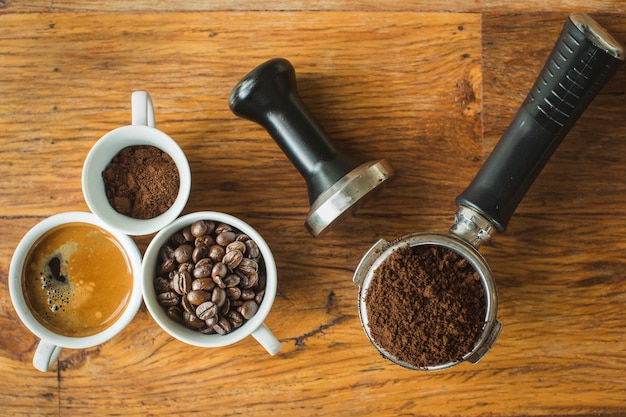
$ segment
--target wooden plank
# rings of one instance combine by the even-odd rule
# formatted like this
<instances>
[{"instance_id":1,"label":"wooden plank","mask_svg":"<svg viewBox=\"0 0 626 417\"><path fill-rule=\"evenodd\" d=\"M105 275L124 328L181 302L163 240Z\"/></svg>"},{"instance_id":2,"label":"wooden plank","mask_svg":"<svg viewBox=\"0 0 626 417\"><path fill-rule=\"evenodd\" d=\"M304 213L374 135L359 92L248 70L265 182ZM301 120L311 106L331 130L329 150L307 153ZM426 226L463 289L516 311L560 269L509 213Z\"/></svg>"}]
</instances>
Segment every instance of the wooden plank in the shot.
<instances>
[{"instance_id":1,"label":"wooden plank","mask_svg":"<svg viewBox=\"0 0 626 417\"><path fill-rule=\"evenodd\" d=\"M442 0L408 0L401 2L393 0L340 0L329 2L324 0L300 1L281 0L271 1L229 0L216 0L208 2L200 0L193 0L182 2L170 0L161 0L157 1L143 0L129 2L121 0L108 1L70 0L51 1L52 10L61 12L70 11L76 12L85 11L104 12L108 11L143 12L219 11L284 11L315 11L319 10L350 11L374 11L469 12L506 13L561 12L570 13L576 11L595 13L623 14L626 10L626 6L622 0L605 0L590 2L579 0L567 0L556 2L548 2L537 0L522 2L511 0ZM19 7L15 1L5 0L7 7Z\"/></svg>"},{"instance_id":2,"label":"wooden plank","mask_svg":"<svg viewBox=\"0 0 626 417\"><path fill-rule=\"evenodd\" d=\"M279 296L267 325L285 342L285 352L272 359L251 339L226 349L208 351L185 346L165 335L143 310L124 334L97 348L62 353L59 374L40 375L29 364L34 340L18 322L3 291L7 327L30 342L30 350L20 359L4 354L22 382L7 386L6 395L20 399L6 405L6 413L16 413L20 406L41 401L22 388L39 378L58 382L59 414L112 414L139 415L177 412L186 414L210 409L217 414L238 413L252 406L256 413L278 412L294 415L313 415L324 396L330 412L362 407L361 401L350 404L354 373L373 372L372 379L379 380L378 368L390 367L373 352L358 323L351 270L378 233L396 233L416 227L411 214L419 204L449 211L451 199L433 172L448 169L444 157L467 175L475 168L472 158L483 150L480 144L481 121L475 116L480 106L480 16L466 14L373 13L264 13L114 14L1 15L2 95L0 99L2 160L1 217L11 228L2 250L6 261L23 233L39 219L56 212L85 209L80 189L80 171L86 152L105 131L129 122L129 94L136 88L150 91L157 109L157 126L178 140L190 159L195 183L187 211L211 209L235 214L254 224L275 250L282 280ZM343 245L343 233L316 243L301 226L309 206L303 180L261 128L234 116L227 107L227 97L237 81L257 64L274 56L283 56L295 63L302 96L341 149L363 159L389 157L401 173L385 199L361 215L372 228L355 249ZM220 374L223 403L202 389L189 395L187 384L214 381ZM407 219L388 230L387 204L392 204L398 216ZM337 387L331 390L323 376L337 371ZM436 145L438 157L418 161L417 156L431 152ZM330 349L334 353L324 361L317 357ZM170 375L168 383L154 372ZM147 237L137 241L145 248Z\"/></svg>"},{"instance_id":3,"label":"wooden plank","mask_svg":"<svg viewBox=\"0 0 626 417\"><path fill-rule=\"evenodd\" d=\"M14 0L0 0L0 14L11 13L38 12L49 12L52 8L52 0L28 0L24 1Z\"/></svg>"},{"instance_id":4,"label":"wooden plank","mask_svg":"<svg viewBox=\"0 0 626 417\"><path fill-rule=\"evenodd\" d=\"M233 211L234 205L222 196L237 192L248 200L246 207L235 208L235 212L288 212L297 207L303 214L309 209L303 181L261 127L235 117L227 106L229 92L244 74L265 60L279 55L291 60L299 72L301 94L341 149L355 153L362 160L392 156L396 151L427 155L433 145L453 161L454 171L472 173L476 164L468 163L480 150L480 119L467 113L466 106L480 107L480 54L478 18L474 15L354 14L346 21L343 13L217 14L169 15L165 22L161 15L67 15L3 16L3 77L0 83L5 129L0 134L8 164L4 166L1 216L14 212L42 216L51 212L86 209L80 191L81 166L90 146L108 130L129 122L129 93L136 88L150 91L156 106L158 126L180 142L189 157L197 181L189 203L189 210L208 208ZM439 185L426 180L436 165L451 169L439 159L424 158L417 166L410 161L407 172L395 185L401 188L418 181L427 188L405 208L409 209L437 197ZM266 200L264 179L257 174L262 168L282 191L281 199ZM329 49L328 38L337 39Z\"/></svg>"}]
</instances>

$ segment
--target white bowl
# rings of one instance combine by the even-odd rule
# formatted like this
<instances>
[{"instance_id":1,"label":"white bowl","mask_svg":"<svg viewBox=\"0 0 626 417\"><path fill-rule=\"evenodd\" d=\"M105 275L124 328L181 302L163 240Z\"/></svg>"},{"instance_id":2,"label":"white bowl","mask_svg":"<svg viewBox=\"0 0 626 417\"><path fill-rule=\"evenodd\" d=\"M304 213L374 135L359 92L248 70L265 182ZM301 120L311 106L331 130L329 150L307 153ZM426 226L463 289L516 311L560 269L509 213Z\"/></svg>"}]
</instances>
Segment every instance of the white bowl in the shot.
<instances>
[{"instance_id":1,"label":"white bowl","mask_svg":"<svg viewBox=\"0 0 626 417\"><path fill-rule=\"evenodd\" d=\"M273 335L264 322L271 309L277 290L277 271L273 255L268 245L258 232L249 225L236 217L223 213L207 211L192 213L179 218L159 231L148 246L144 256L142 271L144 301L150 313L157 323L169 334L179 340L191 345L203 347L218 347L233 344L251 335L272 355L280 350L281 344ZM255 241L259 248L264 261L266 278L265 294L256 314L248 320L240 327L225 335L215 334L206 335L196 330L190 329L168 317L165 309L158 303L156 291L154 287L154 279L158 276L157 268L160 264L159 255L159 250L177 232L199 220L212 220L218 223L225 223L237 229Z\"/></svg>"},{"instance_id":2,"label":"white bowl","mask_svg":"<svg viewBox=\"0 0 626 417\"><path fill-rule=\"evenodd\" d=\"M138 125L129 125L112 130L99 139L89 152L84 163L82 174L82 188L85 200L91 211L105 222L109 227L126 234L133 235L146 235L156 232L176 219L183 210L189 197L191 186L191 173L187 158L178 144L165 133L153 127ZM136 219L117 212L110 204L107 198L102 173L114 157L123 149L130 146L140 146L147 145L156 147L170 156L175 163L179 173L180 181L178 194L172 206L162 214L152 219Z\"/></svg>"}]
</instances>

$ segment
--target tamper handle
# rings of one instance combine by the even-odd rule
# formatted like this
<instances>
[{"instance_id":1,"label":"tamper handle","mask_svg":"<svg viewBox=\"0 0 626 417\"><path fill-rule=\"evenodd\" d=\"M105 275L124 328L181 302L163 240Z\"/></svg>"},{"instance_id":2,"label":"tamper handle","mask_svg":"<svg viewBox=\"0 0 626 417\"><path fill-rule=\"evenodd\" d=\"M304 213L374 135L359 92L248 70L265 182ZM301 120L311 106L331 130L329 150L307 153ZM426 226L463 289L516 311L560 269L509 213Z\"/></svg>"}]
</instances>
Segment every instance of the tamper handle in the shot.
<instances>
[{"instance_id":1,"label":"tamper handle","mask_svg":"<svg viewBox=\"0 0 626 417\"><path fill-rule=\"evenodd\" d=\"M501 232L505 230L514 211L555 150L589 104L624 61L623 46L587 15L580 13L571 14L565 25L560 36L535 83L517 114L472 182L456 199L457 204L474 210L486 218Z\"/></svg>"},{"instance_id":2,"label":"tamper handle","mask_svg":"<svg viewBox=\"0 0 626 417\"><path fill-rule=\"evenodd\" d=\"M264 127L304 178L307 182L310 204L314 202L320 194L329 188L358 165L339 154L332 144L327 134L316 121L299 96L294 68L290 62L279 57L265 62L246 75L235 87L230 95L229 104L234 114L255 122Z\"/></svg>"}]
</instances>

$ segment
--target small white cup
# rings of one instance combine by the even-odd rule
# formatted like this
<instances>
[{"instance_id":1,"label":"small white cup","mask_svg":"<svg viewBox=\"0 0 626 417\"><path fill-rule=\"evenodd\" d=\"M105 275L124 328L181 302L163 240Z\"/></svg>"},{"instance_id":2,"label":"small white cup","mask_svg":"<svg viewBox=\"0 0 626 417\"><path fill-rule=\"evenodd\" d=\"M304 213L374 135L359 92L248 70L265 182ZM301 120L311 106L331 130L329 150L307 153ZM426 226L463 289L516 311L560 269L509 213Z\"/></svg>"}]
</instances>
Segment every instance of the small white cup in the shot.
<instances>
[{"instance_id":1,"label":"small white cup","mask_svg":"<svg viewBox=\"0 0 626 417\"><path fill-rule=\"evenodd\" d=\"M223 213L206 211L193 213L181 217L161 230L150 243L145 253L143 263L143 286L144 302L155 321L169 334L179 340L191 345L203 347L219 347L236 343L251 334L267 351L271 355L276 354L281 348L281 343L271 332L264 322L271 309L277 290L277 272L275 263L271 250L260 234L249 225L238 218ZM225 223L237 229L248 236L257 243L263 258L266 270L266 284L264 297L256 314L240 327L225 335L213 334L209 335L190 329L168 317L164 308L158 303L157 296L154 286L154 280L157 275L157 267L159 263L159 249L177 232L199 220L212 220L218 223Z\"/></svg>"},{"instance_id":2,"label":"small white cup","mask_svg":"<svg viewBox=\"0 0 626 417\"><path fill-rule=\"evenodd\" d=\"M87 155L82 172L82 188L85 200L91 211L100 218L111 228L126 234L138 236L150 234L156 232L177 218L183 210L188 200L191 187L191 173L187 158L177 143L165 133L155 128L155 120L153 104L148 93L144 91L134 91L132 95L132 125L125 126L112 130L99 139ZM150 145L158 148L169 155L176 164L180 177L179 192L173 204L166 212L152 219L136 219L119 213L110 205L106 195L102 174L112 159L125 147L141 145Z\"/></svg>"},{"instance_id":3,"label":"small white cup","mask_svg":"<svg viewBox=\"0 0 626 417\"><path fill-rule=\"evenodd\" d=\"M141 254L135 242L128 236L111 229L103 222L91 213L81 212L65 212L47 218L30 229L22 239L18 245L11 261L9 275L9 287L11 299L18 316L27 328L40 339L33 360L34 367L43 372L47 371L57 360L62 348L82 349L99 345L107 341L116 335L128 325L137 313L142 301L141 278ZM45 233L54 228L69 223L85 223L97 226L111 233L122 247L128 258L132 269L133 279L133 286L131 296L123 313L111 326L96 334L84 337L71 337L58 334L48 329L37 320L29 308L25 299L22 286L24 265L30 249Z\"/></svg>"}]
</instances>

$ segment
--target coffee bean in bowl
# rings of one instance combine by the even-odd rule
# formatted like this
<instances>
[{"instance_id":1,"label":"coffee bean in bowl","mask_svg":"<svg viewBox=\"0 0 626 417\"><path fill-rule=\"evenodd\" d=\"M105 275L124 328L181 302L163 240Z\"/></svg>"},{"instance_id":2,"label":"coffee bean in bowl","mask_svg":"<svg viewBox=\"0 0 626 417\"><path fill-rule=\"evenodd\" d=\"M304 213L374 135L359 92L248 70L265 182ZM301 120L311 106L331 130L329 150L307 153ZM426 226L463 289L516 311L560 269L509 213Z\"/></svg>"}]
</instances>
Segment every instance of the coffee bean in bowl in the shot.
<instances>
[{"instance_id":1,"label":"coffee bean in bowl","mask_svg":"<svg viewBox=\"0 0 626 417\"><path fill-rule=\"evenodd\" d=\"M265 266L257 243L247 235L229 225L209 220L199 220L175 233L159 250L159 263L154 281L154 285L159 304L164 308L171 319L204 334L226 334L240 327L257 312L265 293Z\"/></svg>"},{"instance_id":2,"label":"coffee bean in bowl","mask_svg":"<svg viewBox=\"0 0 626 417\"><path fill-rule=\"evenodd\" d=\"M280 349L280 343L264 324L275 297L277 285L277 276L275 263L269 247L262 237L248 224L230 215L214 212L198 212L181 217L158 233L147 248L143 262L143 282L144 300L152 316L165 331L180 340L192 345L210 347L229 345L251 335L273 355Z\"/></svg>"}]
</instances>

